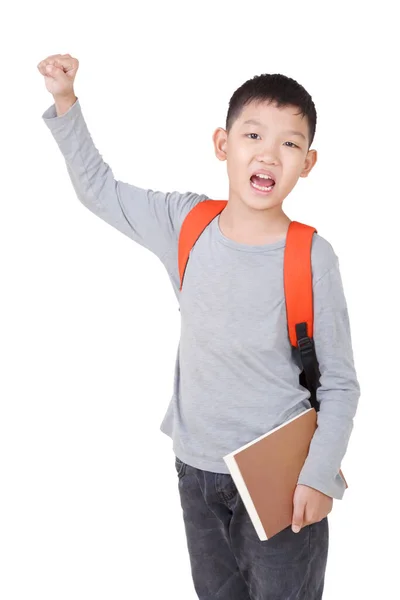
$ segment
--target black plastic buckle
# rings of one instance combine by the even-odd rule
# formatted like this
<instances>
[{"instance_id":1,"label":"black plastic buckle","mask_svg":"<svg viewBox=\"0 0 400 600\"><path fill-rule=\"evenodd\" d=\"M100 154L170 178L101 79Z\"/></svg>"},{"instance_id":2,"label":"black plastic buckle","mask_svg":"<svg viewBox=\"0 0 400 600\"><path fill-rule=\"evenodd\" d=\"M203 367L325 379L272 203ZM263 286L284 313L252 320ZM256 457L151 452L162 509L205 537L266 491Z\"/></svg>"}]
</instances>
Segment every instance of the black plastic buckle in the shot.
<instances>
[{"instance_id":1,"label":"black plastic buckle","mask_svg":"<svg viewBox=\"0 0 400 600\"><path fill-rule=\"evenodd\" d=\"M304 337L297 340L299 350L303 353L313 352L314 350L314 343L312 339L308 337Z\"/></svg>"}]
</instances>

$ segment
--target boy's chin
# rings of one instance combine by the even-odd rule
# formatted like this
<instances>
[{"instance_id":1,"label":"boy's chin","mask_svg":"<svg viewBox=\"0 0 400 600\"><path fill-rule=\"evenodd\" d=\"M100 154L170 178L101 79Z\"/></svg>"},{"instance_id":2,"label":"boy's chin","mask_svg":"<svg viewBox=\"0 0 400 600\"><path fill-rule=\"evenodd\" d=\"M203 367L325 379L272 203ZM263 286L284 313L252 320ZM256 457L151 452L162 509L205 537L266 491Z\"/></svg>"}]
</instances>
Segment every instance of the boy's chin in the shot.
<instances>
[{"instance_id":1,"label":"boy's chin","mask_svg":"<svg viewBox=\"0 0 400 600\"><path fill-rule=\"evenodd\" d=\"M280 197L275 196L275 197L271 196L269 197L253 196L247 193L241 197L242 202L250 208L256 210L263 210L274 207L280 206L282 203L279 198Z\"/></svg>"}]
</instances>

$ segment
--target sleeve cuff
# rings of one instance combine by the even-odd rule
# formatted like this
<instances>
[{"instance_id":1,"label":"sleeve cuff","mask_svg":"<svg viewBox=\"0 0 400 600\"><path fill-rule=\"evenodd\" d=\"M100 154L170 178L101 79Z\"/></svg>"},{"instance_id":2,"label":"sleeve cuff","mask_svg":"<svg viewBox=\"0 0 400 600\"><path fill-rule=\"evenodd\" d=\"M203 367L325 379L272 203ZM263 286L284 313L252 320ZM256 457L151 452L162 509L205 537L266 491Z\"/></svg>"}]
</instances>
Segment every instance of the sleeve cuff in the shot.
<instances>
[{"instance_id":1,"label":"sleeve cuff","mask_svg":"<svg viewBox=\"0 0 400 600\"><path fill-rule=\"evenodd\" d=\"M300 476L297 483L303 485L313 488L335 499L341 500L343 498L346 488L346 484L342 476L338 473L335 478L328 481L321 478L312 477L305 474Z\"/></svg>"},{"instance_id":2,"label":"sleeve cuff","mask_svg":"<svg viewBox=\"0 0 400 600\"><path fill-rule=\"evenodd\" d=\"M42 118L46 124L50 129L54 129L56 127L61 126L67 121L73 120L76 116L81 110L81 106L78 97L75 102L63 115L57 116L55 105L54 103L46 109L42 115Z\"/></svg>"}]
</instances>

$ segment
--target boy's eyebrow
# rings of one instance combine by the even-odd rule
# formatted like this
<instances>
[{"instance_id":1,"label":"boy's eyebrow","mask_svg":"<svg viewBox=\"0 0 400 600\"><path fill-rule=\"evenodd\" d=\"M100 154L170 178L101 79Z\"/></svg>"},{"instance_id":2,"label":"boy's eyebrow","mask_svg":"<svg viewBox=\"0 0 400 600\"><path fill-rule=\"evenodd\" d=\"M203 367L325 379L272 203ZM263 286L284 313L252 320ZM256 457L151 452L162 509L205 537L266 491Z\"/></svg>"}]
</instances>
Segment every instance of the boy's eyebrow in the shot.
<instances>
[{"instance_id":1,"label":"boy's eyebrow","mask_svg":"<svg viewBox=\"0 0 400 600\"><path fill-rule=\"evenodd\" d=\"M266 127L264 125L257 120L253 119L249 119L244 122L243 125L250 124L257 125L262 127ZM296 135L301 136L306 142L306 138L303 133L300 132L295 130L289 130L285 132L282 133L286 133L292 135Z\"/></svg>"}]
</instances>

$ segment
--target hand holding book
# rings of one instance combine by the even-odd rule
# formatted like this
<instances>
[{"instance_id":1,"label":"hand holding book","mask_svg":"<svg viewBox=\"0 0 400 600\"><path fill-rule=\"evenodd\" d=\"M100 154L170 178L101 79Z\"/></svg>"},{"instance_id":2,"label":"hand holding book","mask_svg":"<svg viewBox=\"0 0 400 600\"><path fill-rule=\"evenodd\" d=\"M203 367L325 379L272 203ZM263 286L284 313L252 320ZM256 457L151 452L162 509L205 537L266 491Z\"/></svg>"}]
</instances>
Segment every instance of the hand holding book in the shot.
<instances>
[{"instance_id":1,"label":"hand holding book","mask_svg":"<svg viewBox=\"0 0 400 600\"><path fill-rule=\"evenodd\" d=\"M294 533L298 533L302 527L318 522L325 518L331 512L333 504L333 498L324 494L318 490L302 484L297 484L293 499L293 506L292 529Z\"/></svg>"},{"instance_id":2,"label":"hand holding book","mask_svg":"<svg viewBox=\"0 0 400 600\"><path fill-rule=\"evenodd\" d=\"M267 540L287 527L296 525L300 528L323 519L332 510L333 498L310 486L298 483L300 473L308 454L310 444L317 427L317 414L314 408L309 408L263 435L242 446L224 457L225 461L256 530L260 540ZM340 475L344 478L340 470Z\"/></svg>"}]
</instances>

